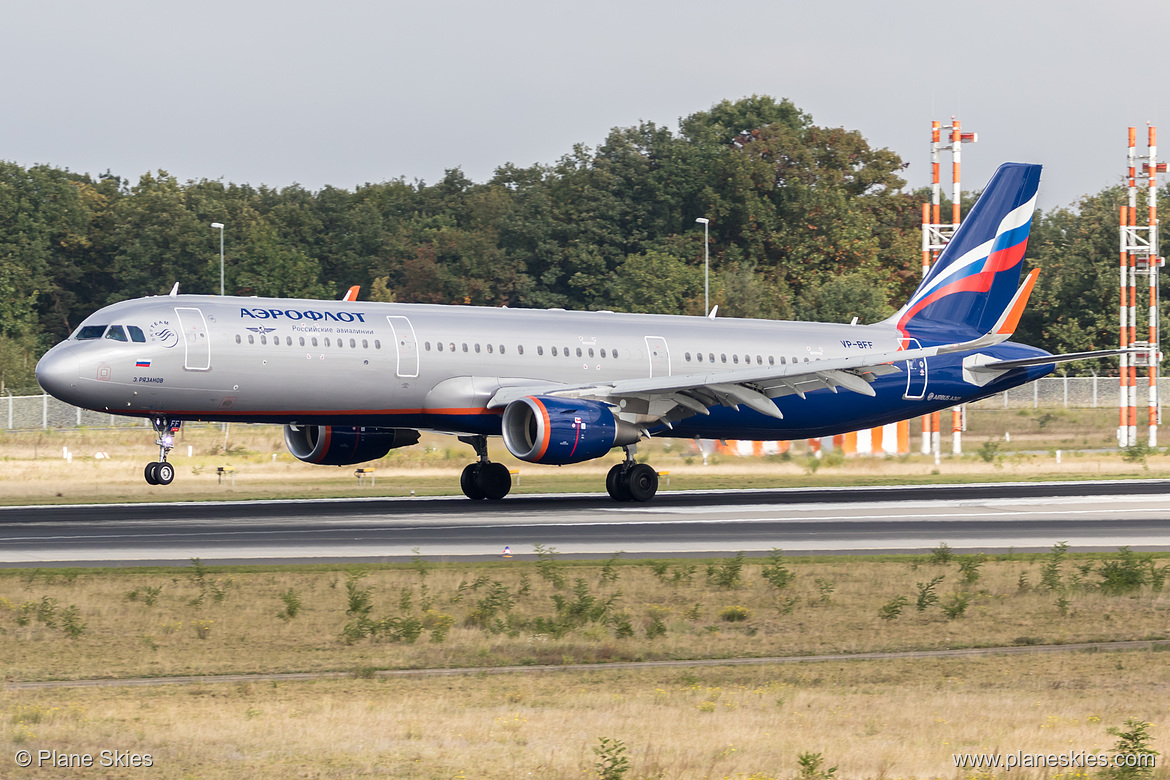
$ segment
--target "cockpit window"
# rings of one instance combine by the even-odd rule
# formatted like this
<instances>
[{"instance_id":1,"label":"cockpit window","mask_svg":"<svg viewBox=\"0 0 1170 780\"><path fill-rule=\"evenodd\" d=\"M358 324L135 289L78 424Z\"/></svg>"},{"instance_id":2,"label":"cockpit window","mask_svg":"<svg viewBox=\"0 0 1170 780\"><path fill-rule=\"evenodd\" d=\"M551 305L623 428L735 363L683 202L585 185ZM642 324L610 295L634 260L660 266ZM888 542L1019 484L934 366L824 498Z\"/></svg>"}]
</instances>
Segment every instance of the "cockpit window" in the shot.
<instances>
[{"instance_id":1,"label":"cockpit window","mask_svg":"<svg viewBox=\"0 0 1170 780\"><path fill-rule=\"evenodd\" d=\"M77 340L88 340L100 338L105 331L107 327L106 325L92 326L82 326L77 334Z\"/></svg>"},{"instance_id":2,"label":"cockpit window","mask_svg":"<svg viewBox=\"0 0 1170 780\"><path fill-rule=\"evenodd\" d=\"M109 327L104 338L124 342L128 340L125 332L122 326L114 325Z\"/></svg>"},{"instance_id":3,"label":"cockpit window","mask_svg":"<svg viewBox=\"0 0 1170 780\"><path fill-rule=\"evenodd\" d=\"M142 330L138 326L128 325L126 329L130 337L131 341L138 343L145 343L146 339Z\"/></svg>"}]
</instances>

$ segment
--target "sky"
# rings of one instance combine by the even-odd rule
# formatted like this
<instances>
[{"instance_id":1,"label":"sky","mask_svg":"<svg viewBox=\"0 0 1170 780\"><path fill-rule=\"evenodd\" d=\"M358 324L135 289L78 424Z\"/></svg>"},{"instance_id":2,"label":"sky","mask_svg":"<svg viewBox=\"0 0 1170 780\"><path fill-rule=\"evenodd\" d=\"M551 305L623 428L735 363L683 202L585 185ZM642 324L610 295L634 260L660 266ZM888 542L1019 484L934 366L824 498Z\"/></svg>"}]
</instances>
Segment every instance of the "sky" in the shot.
<instances>
[{"instance_id":1,"label":"sky","mask_svg":"<svg viewBox=\"0 0 1170 780\"><path fill-rule=\"evenodd\" d=\"M890 148L910 164L904 175L911 188L930 184L930 122L957 117L980 141L963 149L963 189L980 189L1001 161L1037 162L1045 165L1040 207L1061 207L1123 180L1128 126L1139 126L1139 153L1145 153L1145 124L1170 120L1160 97L1161 42L1170 25L1170 3L1140 0L1117 6L1098 0L984 0L978 3L856 0L766 0L754 3L521 1L424 3L393 0L242 0L189 3L0 0L4 22L0 47L0 159L24 165L45 164L95 175L108 171L130 180L160 168L183 180L208 179L255 185L346 188L400 178L432 183L457 166L473 181L485 181L501 164L551 164L579 143L596 148L611 129L651 121L676 131L680 119L720 102L757 94L790 99L819 125L858 130L873 146ZM944 188L949 188L949 156L944 156Z\"/></svg>"}]
</instances>

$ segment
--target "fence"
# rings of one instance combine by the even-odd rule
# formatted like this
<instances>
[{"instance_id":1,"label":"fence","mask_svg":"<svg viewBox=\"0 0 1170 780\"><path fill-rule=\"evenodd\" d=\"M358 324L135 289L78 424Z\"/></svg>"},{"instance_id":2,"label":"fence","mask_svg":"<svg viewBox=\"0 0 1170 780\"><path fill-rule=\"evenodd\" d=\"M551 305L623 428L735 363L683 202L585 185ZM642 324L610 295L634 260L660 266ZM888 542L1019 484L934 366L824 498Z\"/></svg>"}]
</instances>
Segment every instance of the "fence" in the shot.
<instances>
[{"instance_id":1,"label":"fence","mask_svg":"<svg viewBox=\"0 0 1170 780\"><path fill-rule=\"evenodd\" d=\"M1096 377L1047 377L1033 383L988 398L971 405L975 409L1076 408L1116 408L1118 401L1118 381L1116 377L1100 376ZM97 428L124 427L149 427L149 422L143 419L86 410L67 404L47 395L6 396L6 426L8 430L28 430L50 428L92 427ZM1160 379L1159 398L1165 397L1170 390L1170 377ZM1144 399L1145 387L1143 383L1138 389Z\"/></svg>"},{"instance_id":2,"label":"fence","mask_svg":"<svg viewBox=\"0 0 1170 780\"><path fill-rule=\"evenodd\" d=\"M8 395L4 402L7 407L1 406L7 414L4 418L8 430L28 430L52 428L92 427L97 428L124 427L149 427L149 421L142 419L86 410L67 404L46 394L27 396Z\"/></svg>"},{"instance_id":3,"label":"fence","mask_svg":"<svg viewBox=\"0 0 1170 780\"><path fill-rule=\"evenodd\" d=\"M1117 408L1119 400L1119 379L1115 376L1073 377L1054 377L1050 376L1037 381L982 400L971 405L975 409L1076 408ZM1144 378L1139 378L1139 406L1145 407L1146 384ZM1159 378L1159 401L1170 388L1170 378Z\"/></svg>"}]
</instances>

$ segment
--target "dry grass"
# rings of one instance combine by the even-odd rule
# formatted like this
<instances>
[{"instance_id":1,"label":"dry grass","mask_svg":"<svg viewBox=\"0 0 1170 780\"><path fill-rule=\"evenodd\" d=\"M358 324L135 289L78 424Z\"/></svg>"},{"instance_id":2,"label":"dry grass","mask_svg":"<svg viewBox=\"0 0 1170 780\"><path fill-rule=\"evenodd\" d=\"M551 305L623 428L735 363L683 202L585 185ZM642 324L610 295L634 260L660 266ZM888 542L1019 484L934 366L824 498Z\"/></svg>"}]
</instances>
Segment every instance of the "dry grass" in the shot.
<instances>
[{"instance_id":1,"label":"dry grass","mask_svg":"<svg viewBox=\"0 0 1170 780\"><path fill-rule=\"evenodd\" d=\"M113 748L151 754L153 769L106 773L107 777L208 778L240 779L261 777L542 778L550 780L593 777L599 737L621 740L628 748L631 778L795 778L799 753L819 751L844 779L977 777L954 769L952 753L1110 751L1117 740L1105 731L1131 717L1153 722L1154 747L1166 753L1170 668L1160 653L1129 652L1019 657L816 664L802 667L710 668L695 670L599 670L580 673L387 680L344 679L304 683L254 683L133 689L0 692L0 756L7 763L18 749L90 752ZM1014 779L1087 777L1094 773L1015 771L997 776ZM1152 777L1170 777L1164 765Z\"/></svg>"},{"instance_id":2,"label":"dry grass","mask_svg":"<svg viewBox=\"0 0 1170 780\"><path fill-rule=\"evenodd\" d=\"M218 568L197 580L194 569L0 571L0 657L6 658L7 677L13 680L527 664L589 663L613 660L757 656L1166 638L1170 593L1144 588L1134 595L1107 595L1095 588L1075 587L1055 592L1039 588L1046 556L1002 556L983 565L978 583L962 584L957 564L933 565L921 558L785 560L795 579L781 591L764 580L760 559L744 564L741 585L724 589L707 580L707 561L624 561L615 566L616 582L604 583L602 562L551 562L565 586L557 588L541 577L538 563L530 553L505 563L431 565L425 577L412 565L291 568ZM342 638L347 625L355 624L346 587L352 571L364 574L353 586L369 592L369 621L417 619L426 627L413 644L387 633ZM918 585L940 576L937 593L944 605L958 592L971 599L963 617L949 620L938 604L916 611ZM595 605L612 600L604 614L572 624L563 615L589 611L574 589L583 587ZM1094 584L1098 575L1079 575L1074 565L1100 565L1087 557L1073 557L1061 566L1065 586L1075 574ZM881 606L900 595L909 601L899 619L879 618ZM85 629L70 640L63 611L73 604ZM296 617L281 619L291 588L302 607ZM510 603L484 614L492 589ZM746 620L731 621L721 614L732 606L746 610ZM38 617L45 603L54 606L50 622ZM566 605L558 617L555 597Z\"/></svg>"},{"instance_id":3,"label":"dry grass","mask_svg":"<svg viewBox=\"0 0 1170 780\"><path fill-rule=\"evenodd\" d=\"M297 461L286 452L279 426L231 425L226 452L222 428L211 425L188 425L180 432L172 460L178 469L175 483L165 489L145 485L141 468L156 455L152 434L146 429L32 431L0 434L0 500L2 504L282 498L300 497L458 494L458 471L472 459L471 449L449 436L425 435L420 445L396 451L377 463L377 484L359 487L351 467L324 468ZM714 455L705 467L689 441L655 440L639 448L639 457L672 474L664 490L776 487L1046 479L1119 479L1170 475L1170 456L1152 455L1143 466L1114 452L1077 450L1110 446L1106 410L1017 411L981 410L971 412L971 428L965 439L968 455L958 458L946 456L938 467L930 457L828 459L813 467L799 442L793 456L756 459ZM491 457L521 471L514 493L602 491L604 472L621 457L616 453L597 461L555 469L519 462L493 441ZM235 483L220 484L215 468L228 465L236 469ZM990 463L979 456L980 447L991 440L1000 450ZM61 459L64 447L73 453L72 464ZM1062 463L1055 463L1054 450L1063 449ZM93 457L98 451L110 454L108 460ZM1012 434L1011 444L1003 441L1005 431Z\"/></svg>"}]
</instances>

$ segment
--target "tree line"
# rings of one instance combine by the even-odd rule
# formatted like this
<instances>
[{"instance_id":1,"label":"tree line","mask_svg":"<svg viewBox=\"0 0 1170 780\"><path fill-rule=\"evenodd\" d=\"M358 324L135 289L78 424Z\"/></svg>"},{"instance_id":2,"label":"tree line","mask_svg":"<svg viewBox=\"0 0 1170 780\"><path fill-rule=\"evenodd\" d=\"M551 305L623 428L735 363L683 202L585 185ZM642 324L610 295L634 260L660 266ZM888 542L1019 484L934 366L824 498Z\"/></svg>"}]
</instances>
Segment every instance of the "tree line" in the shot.
<instances>
[{"instance_id":1,"label":"tree line","mask_svg":"<svg viewBox=\"0 0 1170 780\"><path fill-rule=\"evenodd\" d=\"M554 163L522 167L504 163L487 182L472 182L456 167L435 184L399 179L347 189L269 188L207 180L181 182L164 171L148 173L134 183L110 172L96 177L57 168L0 162L0 388L31 389L36 358L98 307L123 299L167 292L177 280L185 293L216 293L219 289L219 234L210 223L225 223L227 294L332 298L356 283L371 300L699 314L703 312L703 230L695 218L710 219L711 302L726 316L870 323L889 315L914 290L921 273L921 191L909 192L901 175L906 165L892 150L872 148L858 131L822 127L789 101L757 96L721 103L680 120L677 132L650 122L613 130L595 149L580 143ZM1117 211L1125 193L1119 186L1084 198L1074 207L1036 215L1027 261L1043 269L1019 338L1055 352L1111 347L1116 343Z\"/></svg>"}]
</instances>

